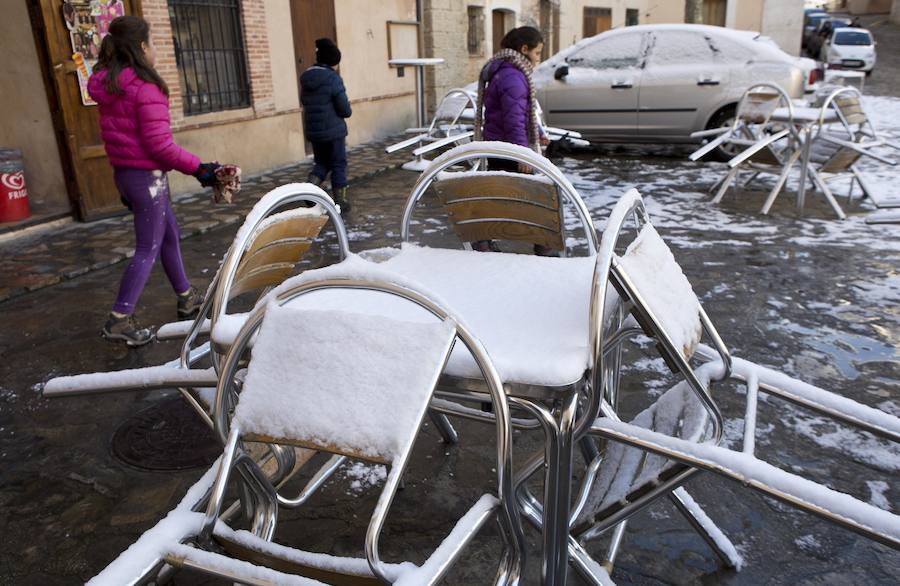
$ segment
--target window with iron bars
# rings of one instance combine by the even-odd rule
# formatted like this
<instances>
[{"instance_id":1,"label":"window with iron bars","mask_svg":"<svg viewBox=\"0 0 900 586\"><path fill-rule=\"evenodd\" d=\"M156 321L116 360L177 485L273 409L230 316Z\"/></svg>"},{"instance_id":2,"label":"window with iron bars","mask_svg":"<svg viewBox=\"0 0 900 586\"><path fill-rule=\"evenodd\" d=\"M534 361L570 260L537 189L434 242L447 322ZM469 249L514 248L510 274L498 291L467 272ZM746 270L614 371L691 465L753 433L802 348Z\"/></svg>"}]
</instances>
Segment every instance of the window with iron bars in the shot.
<instances>
[{"instance_id":1,"label":"window with iron bars","mask_svg":"<svg viewBox=\"0 0 900 586\"><path fill-rule=\"evenodd\" d=\"M250 88L241 18L241 0L168 0L169 15L171 20L176 62L179 71L185 115L192 115L248 107L250 103Z\"/></svg>"}]
</instances>

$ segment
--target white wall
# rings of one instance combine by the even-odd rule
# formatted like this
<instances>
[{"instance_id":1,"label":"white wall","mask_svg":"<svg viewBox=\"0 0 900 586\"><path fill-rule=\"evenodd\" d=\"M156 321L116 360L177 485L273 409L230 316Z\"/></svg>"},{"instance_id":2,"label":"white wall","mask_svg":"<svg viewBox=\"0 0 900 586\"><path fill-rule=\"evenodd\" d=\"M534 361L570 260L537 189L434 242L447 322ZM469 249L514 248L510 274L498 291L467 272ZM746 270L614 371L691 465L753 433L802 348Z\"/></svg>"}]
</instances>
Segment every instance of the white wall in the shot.
<instances>
[{"instance_id":1,"label":"white wall","mask_svg":"<svg viewBox=\"0 0 900 586\"><path fill-rule=\"evenodd\" d=\"M793 55L800 55L803 20L803 10L804 4L803 0L766 0L762 15L762 22L760 28L762 34L771 38L786 52Z\"/></svg>"}]
</instances>

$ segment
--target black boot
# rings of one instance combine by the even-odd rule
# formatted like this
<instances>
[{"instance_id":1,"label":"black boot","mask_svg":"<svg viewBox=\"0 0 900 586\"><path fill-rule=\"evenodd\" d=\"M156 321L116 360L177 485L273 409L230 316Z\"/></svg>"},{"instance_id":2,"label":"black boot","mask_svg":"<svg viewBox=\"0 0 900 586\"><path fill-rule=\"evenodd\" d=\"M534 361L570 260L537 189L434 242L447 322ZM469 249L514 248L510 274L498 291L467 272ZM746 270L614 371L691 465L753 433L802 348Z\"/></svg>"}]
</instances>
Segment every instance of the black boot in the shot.
<instances>
[{"instance_id":1,"label":"black boot","mask_svg":"<svg viewBox=\"0 0 900 586\"><path fill-rule=\"evenodd\" d=\"M350 211L351 205L348 194L348 190L347 186L345 186L334 189L333 200L339 206L342 215Z\"/></svg>"},{"instance_id":2,"label":"black boot","mask_svg":"<svg viewBox=\"0 0 900 586\"><path fill-rule=\"evenodd\" d=\"M324 180L316 175L314 172L310 172L307 177L307 182L319 187L323 184Z\"/></svg>"},{"instance_id":3,"label":"black boot","mask_svg":"<svg viewBox=\"0 0 900 586\"><path fill-rule=\"evenodd\" d=\"M150 342L154 339L154 333L149 329L140 327L135 320L133 315L127 315L119 317L111 312L100 334L109 341L120 341L125 343L130 347L135 347L142 346Z\"/></svg>"},{"instance_id":4,"label":"black boot","mask_svg":"<svg viewBox=\"0 0 900 586\"><path fill-rule=\"evenodd\" d=\"M185 293L178 294L177 309L177 314L179 319L189 319L196 316L204 300L203 296L196 287L192 286Z\"/></svg>"}]
</instances>

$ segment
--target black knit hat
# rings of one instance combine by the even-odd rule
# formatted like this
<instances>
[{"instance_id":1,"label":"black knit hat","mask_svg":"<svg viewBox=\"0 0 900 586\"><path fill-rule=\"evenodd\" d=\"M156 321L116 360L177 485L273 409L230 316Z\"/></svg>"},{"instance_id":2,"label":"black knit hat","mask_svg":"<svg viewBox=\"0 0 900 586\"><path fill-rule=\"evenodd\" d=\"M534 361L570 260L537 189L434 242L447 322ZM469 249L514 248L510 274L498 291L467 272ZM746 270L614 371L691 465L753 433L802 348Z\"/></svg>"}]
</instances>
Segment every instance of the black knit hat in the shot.
<instances>
[{"instance_id":1,"label":"black knit hat","mask_svg":"<svg viewBox=\"0 0 900 586\"><path fill-rule=\"evenodd\" d=\"M341 52L332 40L328 38L320 38L315 41L316 49L316 62L325 65L331 66L333 67L339 64L341 60Z\"/></svg>"}]
</instances>

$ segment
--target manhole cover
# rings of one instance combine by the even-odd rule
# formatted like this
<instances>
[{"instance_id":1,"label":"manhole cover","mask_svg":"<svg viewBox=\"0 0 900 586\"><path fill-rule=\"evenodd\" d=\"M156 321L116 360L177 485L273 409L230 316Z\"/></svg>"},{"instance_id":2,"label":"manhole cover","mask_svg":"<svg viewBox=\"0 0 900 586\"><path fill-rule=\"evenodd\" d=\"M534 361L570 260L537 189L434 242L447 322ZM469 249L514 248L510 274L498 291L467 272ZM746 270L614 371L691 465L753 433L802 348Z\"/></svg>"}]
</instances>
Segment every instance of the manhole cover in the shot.
<instances>
[{"instance_id":1,"label":"manhole cover","mask_svg":"<svg viewBox=\"0 0 900 586\"><path fill-rule=\"evenodd\" d=\"M117 430L112 438L111 449L114 456L124 463L144 470L181 470L210 465L222 453L222 446L216 440L212 431L179 395L161 401L139 412L124 422Z\"/></svg>"}]
</instances>

